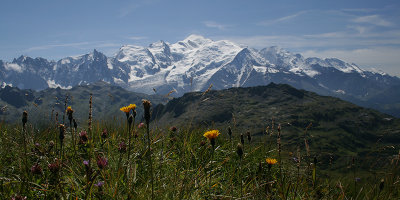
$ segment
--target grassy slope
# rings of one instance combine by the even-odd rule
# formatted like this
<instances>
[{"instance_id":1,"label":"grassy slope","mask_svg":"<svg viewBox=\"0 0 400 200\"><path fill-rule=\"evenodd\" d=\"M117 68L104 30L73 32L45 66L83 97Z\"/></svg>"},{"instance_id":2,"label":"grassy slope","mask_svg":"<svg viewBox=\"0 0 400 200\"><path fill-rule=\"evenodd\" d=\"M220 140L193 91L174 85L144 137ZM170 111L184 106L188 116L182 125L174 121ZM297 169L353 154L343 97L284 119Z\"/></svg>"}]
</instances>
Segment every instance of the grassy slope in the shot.
<instances>
[{"instance_id":1,"label":"grassy slope","mask_svg":"<svg viewBox=\"0 0 400 200\"><path fill-rule=\"evenodd\" d=\"M391 116L370 109L366 109L336 98L321 96L314 93L295 89L287 85L269 84L271 85L248 88L235 88L219 91L211 91L204 95L200 93L193 93L187 94L155 109L156 121L161 124L173 124L177 125L191 123L195 125L200 124L204 127L214 127L226 130L227 125L233 127L236 135L250 131L252 135L259 136L263 134L267 126L272 126L272 118L276 124L282 124L283 142L287 150L294 152L298 146L304 146L304 129L312 122L312 126L308 131L306 137L313 151L313 155L316 155L327 164L330 159L340 160L341 165L336 168L343 168L344 160L349 160L353 157L359 157L365 161L382 156L386 157L397 153L400 139L400 120ZM396 150L388 148L385 146L394 146Z\"/></svg>"}]
</instances>

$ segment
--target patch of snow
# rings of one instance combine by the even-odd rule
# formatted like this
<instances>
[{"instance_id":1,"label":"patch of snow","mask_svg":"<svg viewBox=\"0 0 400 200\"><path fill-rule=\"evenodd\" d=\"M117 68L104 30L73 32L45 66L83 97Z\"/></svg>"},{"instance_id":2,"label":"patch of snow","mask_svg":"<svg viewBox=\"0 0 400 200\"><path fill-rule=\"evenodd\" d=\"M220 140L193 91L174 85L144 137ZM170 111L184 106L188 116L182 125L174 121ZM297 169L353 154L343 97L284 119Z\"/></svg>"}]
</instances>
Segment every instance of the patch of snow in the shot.
<instances>
[{"instance_id":1,"label":"patch of snow","mask_svg":"<svg viewBox=\"0 0 400 200\"><path fill-rule=\"evenodd\" d=\"M114 83L119 84L124 84L125 82L121 79L114 77L113 79Z\"/></svg>"},{"instance_id":2,"label":"patch of snow","mask_svg":"<svg viewBox=\"0 0 400 200\"><path fill-rule=\"evenodd\" d=\"M70 60L66 58L67 59L63 59L61 60L61 64L69 64L70 62Z\"/></svg>"},{"instance_id":3,"label":"patch of snow","mask_svg":"<svg viewBox=\"0 0 400 200\"><path fill-rule=\"evenodd\" d=\"M378 74L384 76L388 75L388 74L378 69L374 68L370 68L370 72L375 73L373 74Z\"/></svg>"},{"instance_id":4,"label":"patch of snow","mask_svg":"<svg viewBox=\"0 0 400 200\"><path fill-rule=\"evenodd\" d=\"M13 86L12 83L8 83L2 82L0 87L3 88L7 86L13 87L11 86Z\"/></svg>"},{"instance_id":5,"label":"patch of snow","mask_svg":"<svg viewBox=\"0 0 400 200\"><path fill-rule=\"evenodd\" d=\"M253 69L257 72L261 73L266 74L266 73L268 70L268 68L264 66L253 66Z\"/></svg>"}]
</instances>

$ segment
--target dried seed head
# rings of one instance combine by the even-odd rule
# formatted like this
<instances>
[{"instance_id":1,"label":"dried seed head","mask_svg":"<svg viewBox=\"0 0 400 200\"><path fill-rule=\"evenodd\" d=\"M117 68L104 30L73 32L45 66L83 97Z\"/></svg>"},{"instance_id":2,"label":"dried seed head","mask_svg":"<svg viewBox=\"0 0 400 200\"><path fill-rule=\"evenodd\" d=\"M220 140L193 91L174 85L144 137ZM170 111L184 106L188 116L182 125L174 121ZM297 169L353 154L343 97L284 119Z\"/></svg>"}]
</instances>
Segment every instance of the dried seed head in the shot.
<instances>
[{"instance_id":1,"label":"dried seed head","mask_svg":"<svg viewBox=\"0 0 400 200\"><path fill-rule=\"evenodd\" d=\"M75 130L77 130L77 123L75 119L73 119L73 125Z\"/></svg>"},{"instance_id":2,"label":"dried seed head","mask_svg":"<svg viewBox=\"0 0 400 200\"><path fill-rule=\"evenodd\" d=\"M384 179L381 179L379 187L379 188L381 192L384 188Z\"/></svg>"},{"instance_id":3,"label":"dried seed head","mask_svg":"<svg viewBox=\"0 0 400 200\"><path fill-rule=\"evenodd\" d=\"M51 140L49 143L49 148L53 148L55 144L54 141Z\"/></svg>"},{"instance_id":4,"label":"dried seed head","mask_svg":"<svg viewBox=\"0 0 400 200\"><path fill-rule=\"evenodd\" d=\"M246 136L247 134L247 138L250 144L252 137L251 139L251 135L249 131L247 131Z\"/></svg>"},{"instance_id":5,"label":"dried seed head","mask_svg":"<svg viewBox=\"0 0 400 200\"><path fill-rule=\"evenodd\" d=\"M27 119L28 115L27 111L23 111L22 118L22 122L24 127L27 122Z\"/></svg>"},{"instance_id":6,"label":"dried seed head","mask_svg":"<svg viewBox=\"0 0 400 200\"><path fill-rule=\"evenodd\" d=\"M200 142L200 146L204 146L206 143L207 142L203 140Z\"/></svg>"},{"instance_id":7,"label":"dried seed head","mask_svg":"<svg viewBox=\"0 0 400 200\"><path fill-rule=\"evenodd\" d=\"M144 108L144 117L146 121L146 123L149 123L150 121L150 112L151 102L148 100L142 100L142 101Z\"/></svg>"},{"instance_id":8,"label":"dried seed head","mask_svg":"<svg viewBox=\"0 0 400 200\"><path fill-rule=\"evenodd\" d=\"M237 146L237 151L236 151L239 157L242 158L243 154L243 145L240 143L238 143Z\"/></svg>"},{"instance_id":9,"label":"dried seed head","mask_svg":"<svg viewBox=\"0 0 400 200\"><path fill-rule=\"evenodd\" d=\"M228 128L228 134L231 138L232 134L232 131L230 125Z\"/></svg>"},{"instance_id":10,"label":"dried seed head","mask_svg":"<svg viewBox=\"0 0 400 200\"><path fill-rule=\"evenodd\" d=\"M62 124L59 124L59 138L62 144L64 138L65 128L66 127Z\"/></svg>"},{"instance_id":11,"label":"dried seed head","mask_svg":"<svg viewBox=\"0 0 400 200\"><path fill-rule=\"evenodd\" d=\"M241 144L244 145L244 137L242 133L241 133L240 137L241 141Z\"/></svg>"}]
</instances>

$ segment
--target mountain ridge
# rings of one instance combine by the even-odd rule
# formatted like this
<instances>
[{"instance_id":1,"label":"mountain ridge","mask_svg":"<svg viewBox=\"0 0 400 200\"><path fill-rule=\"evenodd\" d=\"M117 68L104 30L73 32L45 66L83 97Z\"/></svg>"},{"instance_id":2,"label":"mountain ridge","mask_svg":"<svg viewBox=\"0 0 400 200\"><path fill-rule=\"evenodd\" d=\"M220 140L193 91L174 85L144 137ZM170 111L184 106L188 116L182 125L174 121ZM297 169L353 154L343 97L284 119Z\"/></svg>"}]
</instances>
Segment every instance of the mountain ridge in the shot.
<instances>
[{"instance_id":1,"label":"mountain ridge","mask_svg":"<svg viewBox=\"0 0 400 200\"><path fill-rule=\"evenodd\" d=\"M108 57L96 50L88 54L72 57L68 57L55 61L49 61L43 58L31 58L22 56L10 62L0 61L0 74L1 86L10 85L23 88L39 90L49 87L71 88L76 85L84 85L101 80L133 91L150 94L166 94L173 90L172 96L178 97L187 92L205 90L212 84L214 89L224 89L232 87L247 87L267 84L271 82L289 84L297 88L313 91L323 95L335 96L357 104L374 108L400 117L400 105L381 101L378 105L375 101L383 92L387 96L391 93L396 93L394 88L400 85L400 78L379 72L363 70L355 64L350 64L335 58L305 58L300 54L295 54L275 46L269 47L259 50L242 46L227 40L214 41L199 35L191 35L183 40L172 44L162 41L155 42L146 47L131 45L123 45L114 56ZM396 102L400 102L400 95L388 96Z\"/></svg>"}]
</instances>

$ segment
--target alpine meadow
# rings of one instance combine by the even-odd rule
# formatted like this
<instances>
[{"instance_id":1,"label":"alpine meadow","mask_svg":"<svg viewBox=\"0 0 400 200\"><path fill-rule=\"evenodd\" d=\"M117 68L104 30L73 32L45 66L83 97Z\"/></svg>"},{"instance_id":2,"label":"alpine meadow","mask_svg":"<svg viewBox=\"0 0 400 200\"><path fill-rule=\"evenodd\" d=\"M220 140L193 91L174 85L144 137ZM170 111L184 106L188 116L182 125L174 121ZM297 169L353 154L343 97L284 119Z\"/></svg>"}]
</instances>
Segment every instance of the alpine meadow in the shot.
<instances>
[{"instance_id":1,"label":"alpine meadow","mask_svg":"<svg viewBox=\"0 0 400 200\"><path fill-rule=\"evenodd\" d=\"M400 35L400 3L396 1L362 0L325 2L315 0L297 1L236 1L130 0L122 2L88 0L61 2L7 1L1 3L0 30L0 199L22 200L39 199L87 200L92 199L291 199L361 200L400 199Z\"/></svg>"}]
</instances>

